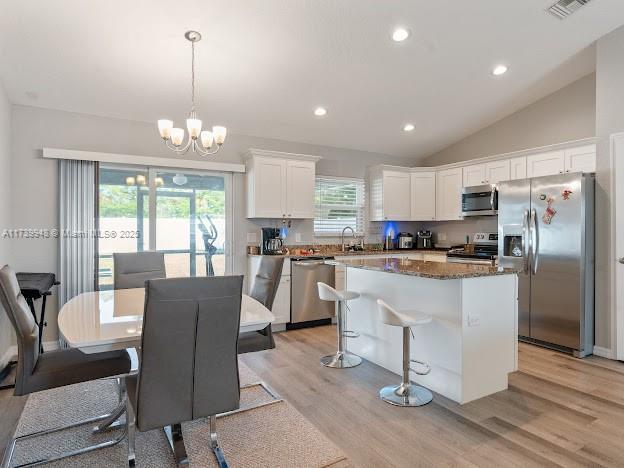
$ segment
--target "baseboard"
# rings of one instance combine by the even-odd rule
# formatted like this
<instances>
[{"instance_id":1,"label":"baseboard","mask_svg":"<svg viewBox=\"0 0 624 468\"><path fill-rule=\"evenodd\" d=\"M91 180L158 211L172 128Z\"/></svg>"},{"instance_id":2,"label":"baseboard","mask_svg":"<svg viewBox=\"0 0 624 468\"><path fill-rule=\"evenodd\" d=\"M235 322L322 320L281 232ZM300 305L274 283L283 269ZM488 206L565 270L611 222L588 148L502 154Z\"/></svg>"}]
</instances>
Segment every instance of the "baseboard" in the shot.
<instances>
[{"instance_id":1,"label":"baseboard","mask_svg":"<svg viewBox=\"0 0 624 468\"><path fill-rule=\"evenodd\" d=\"M17 345L12 345L6 351L1 362L5 360L3 359L8 356L7 361L13 361L17 360L17 353L18 355ZM54 340L56 341L52 341L42 342L43 346L44 352L51 351L59 349L59 344L58 340Z\"/></svg>"},{"instance_id":2,"label":"baseboard","mask_svg":"<svg viewBox=\"0 0 624 468\"><path fill-rule=\"evenodd\" d=\"M615 360L616 358L612 349L598 346L594 346L593 350L593 354L597 356L609 359Z\"/></svg>"}]
</instances>

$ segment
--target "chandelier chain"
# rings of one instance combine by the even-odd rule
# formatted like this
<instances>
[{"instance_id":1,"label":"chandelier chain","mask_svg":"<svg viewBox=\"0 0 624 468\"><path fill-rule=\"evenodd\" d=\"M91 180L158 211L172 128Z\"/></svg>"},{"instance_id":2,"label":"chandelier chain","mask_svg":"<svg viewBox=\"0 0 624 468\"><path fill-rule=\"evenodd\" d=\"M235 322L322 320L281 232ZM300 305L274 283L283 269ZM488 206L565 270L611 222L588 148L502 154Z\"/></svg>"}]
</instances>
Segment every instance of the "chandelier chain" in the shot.
<instances>
[{"instance_id":1,"label":"chandelier chain","mask_svg":"<svg viewBox=\"0 0 624 468\"><path fill-rule=\"evenodd\" d=\"M192 98L191 109L191 114L194 119L195 115L195 110L196 112L195 103L195 49L195 42L191 42L192 50L192 58L191 62L192 66L191 77L191 94Z\"/></svg>"}]
</instances>

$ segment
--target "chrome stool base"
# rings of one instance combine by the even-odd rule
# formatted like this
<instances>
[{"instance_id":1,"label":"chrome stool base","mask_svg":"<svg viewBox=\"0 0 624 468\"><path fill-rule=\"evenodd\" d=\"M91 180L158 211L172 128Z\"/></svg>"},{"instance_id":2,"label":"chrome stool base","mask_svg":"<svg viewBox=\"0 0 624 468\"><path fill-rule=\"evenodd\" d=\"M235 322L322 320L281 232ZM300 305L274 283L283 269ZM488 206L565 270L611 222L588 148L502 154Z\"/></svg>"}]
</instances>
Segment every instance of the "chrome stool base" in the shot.
<instances>
[{"instance_id":1,"label":"chrome stool base","mask_svg":"<svg viewBox=\"0 0 624 468\"><path fill-rule=\"evenodd\" d=\"M406 407L416 407L425 405L431 402L433 398L432 393L424 387L413 384L406 385L402 384L397 386L386 386L380 390L379 395L382 400L392 405Z\"/></svg>"},{"instance_id":2,"label":"chrome stool base","mask_svg":"<svg viewBox=\"0 0 624 468\"><path fill-rule=\"evenodd\" d=\"M349 352L339 352L332 355L325 356L320 359L321 364L326 367L335 368L349 368L357 366L361 364L362 359L358 356Z\"/></svg>"}]
</instances>

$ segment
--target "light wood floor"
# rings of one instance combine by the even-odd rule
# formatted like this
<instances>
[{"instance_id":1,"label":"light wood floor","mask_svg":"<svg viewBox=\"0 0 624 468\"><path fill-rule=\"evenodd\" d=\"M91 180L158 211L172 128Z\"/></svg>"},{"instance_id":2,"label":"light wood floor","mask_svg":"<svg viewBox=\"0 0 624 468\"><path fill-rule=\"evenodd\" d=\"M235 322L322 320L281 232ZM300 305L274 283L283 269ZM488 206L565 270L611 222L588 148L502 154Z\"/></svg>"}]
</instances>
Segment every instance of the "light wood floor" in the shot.
<instances>
[{"instance_id":1,"label":"light wood floor","mask_svg":"<svg viewBox=\"0 0 624 468\"><path fill-rule=\"evenodd\" d=\"M595 357L582 360L526 344L520 344L519 371L511 375L509 390L461 406L436 394L431 404L418 408L397 408L383 402L377 398L378 388L398 381L396 375L367 362L356 368L343 371L320 367L319 357L335 349L335 328L328 326L276 334L277 349L244 355L242 359L332 441L349 457L351 466L363 467L464 466L624 466L624 364ZM6 445L26 399L11 397L10 391L0 391L0 450Z\"/></svg>"}]
</instances>

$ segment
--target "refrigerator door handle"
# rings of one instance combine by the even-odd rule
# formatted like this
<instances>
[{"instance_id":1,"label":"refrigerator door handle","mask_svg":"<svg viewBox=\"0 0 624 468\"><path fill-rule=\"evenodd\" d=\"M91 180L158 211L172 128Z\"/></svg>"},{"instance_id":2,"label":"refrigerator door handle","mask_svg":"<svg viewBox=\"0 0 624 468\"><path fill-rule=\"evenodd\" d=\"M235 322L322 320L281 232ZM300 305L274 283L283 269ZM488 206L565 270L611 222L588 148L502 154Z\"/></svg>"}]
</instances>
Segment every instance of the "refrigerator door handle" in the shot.
<instances>
[{"instance_id":1,"label":"refrigerator door handle","mask_svg":"<svg viewBox=\"0 0 624 468\"><path fill-rule=\"evenodd\" d=\"M536 210L532 208L530 215L531 244L532 262L532 266L533 274L537 274L538 267L539 261L539 238L537 230L537 223L536 219L537 217Z\"/></svg>"},{"instance_id":2,"label":"refrigerator door handle","mask_svg":"<svg viewBox=\"0 0 624 468\"><path fill-rule=\"evenodd\" d=\"M522 240L521 245L523 257L523 272L528 275L529 272L529 254L530 256L529 247L530 244L529 239L529 210L524 210L523 216L522 235Z\"/></svg>"}]
</instances>

